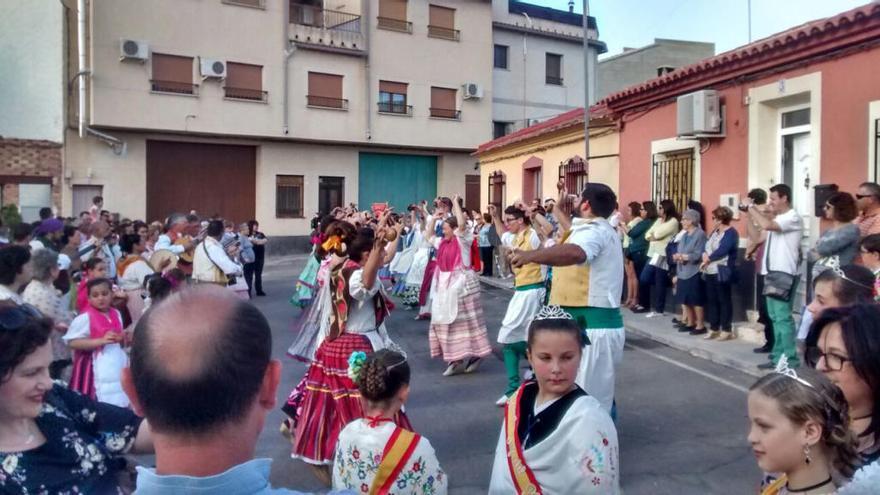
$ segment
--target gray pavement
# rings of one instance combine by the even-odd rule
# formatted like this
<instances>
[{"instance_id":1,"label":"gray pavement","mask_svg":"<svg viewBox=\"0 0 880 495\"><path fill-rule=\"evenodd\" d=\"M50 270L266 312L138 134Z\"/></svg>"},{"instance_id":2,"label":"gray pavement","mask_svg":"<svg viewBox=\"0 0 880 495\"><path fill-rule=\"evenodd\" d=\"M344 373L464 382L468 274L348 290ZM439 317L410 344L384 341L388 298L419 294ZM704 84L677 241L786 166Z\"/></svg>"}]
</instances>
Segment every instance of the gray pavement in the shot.
<instances>
[{"instance_id":1,"label":"gray pavement","mask_svg":"<svg viewBox=\"0 0 880 495\"><path fill-rule=\"evenodd\" d=\"M746 390L755 378L728 367L702 359L628 332L626 349L617 382L618 423L622 487L625 494L756 493L760 475L747 445ZM431 441L450 480L450 494L486 493L501 422L501 411L493 403L503 391L506 380L498 346L476 374L442 378L443 362L430 359L427 340L428 322L413 321L413 313L397 309L388 321L389 334L408 352L413 373L412 390L407 412L415 428ZM273 327L274 353L284 364L278 407L305 372L305 366L284 356L293 337L289 327L297 310L287 303L305 256L268 262L263 282L269 297L254 299L258 307L265 313ZM283 414L277 409L268 417L256 454L274 459L271 481L276 486L319 492L323 490L302 462L289 459L290 443L277 432ZM484 286L482 299L493 344L510 295L509 291Z\"/></svg>"}]
</instances>

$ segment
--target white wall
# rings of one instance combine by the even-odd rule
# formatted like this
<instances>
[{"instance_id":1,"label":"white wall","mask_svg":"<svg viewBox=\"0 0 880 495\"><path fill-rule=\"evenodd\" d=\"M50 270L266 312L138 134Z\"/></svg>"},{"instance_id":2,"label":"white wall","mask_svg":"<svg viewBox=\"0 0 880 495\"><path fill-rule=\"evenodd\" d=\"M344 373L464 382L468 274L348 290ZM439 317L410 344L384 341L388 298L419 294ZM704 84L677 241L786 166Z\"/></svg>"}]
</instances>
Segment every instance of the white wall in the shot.
<instances>
[{"instance_id":1,"label":"white wall","mask_svg":"<svg viewBox=\"0 0 880 495\"><path fill-rule=\"evenodd\" d=\"M63 7L58 0L1 0L0 5L0 110L0 135L7 138L42 139L60 143L63 139L64 115L63 111L65 82L63 68Z\"/></svg>"}]
</instances>

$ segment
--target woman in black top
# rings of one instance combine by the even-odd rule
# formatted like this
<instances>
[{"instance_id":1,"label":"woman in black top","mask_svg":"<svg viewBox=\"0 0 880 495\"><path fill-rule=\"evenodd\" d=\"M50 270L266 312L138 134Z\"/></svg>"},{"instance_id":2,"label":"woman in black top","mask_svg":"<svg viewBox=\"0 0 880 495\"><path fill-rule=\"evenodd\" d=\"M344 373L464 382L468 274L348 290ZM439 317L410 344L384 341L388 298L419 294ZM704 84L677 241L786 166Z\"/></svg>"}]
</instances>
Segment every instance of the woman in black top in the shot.
<instances>
[{"instance_id":1,"label":"woman in black top","mask_svg":"<svg viewBox=\"0 0 880 495\"><path fill-rule=\"evenodd\" d=\"M263 290L262 285L262 274L265 258L265 245L269 240L263 233L258 230L259 224L256 220L252 220L247 223L248 227L248 236L253 246L253 250L255 255L254 270L254 287L257 296L267 296Z\"/></svg>"},{"instance_id":2,"label":"woman in black top","mask_svg":"<svg viewBox=\"0 0 880 495\"><path fill-rule=\"evenodd\" d=\"M0 303L0 493L122 493L120 482L126 472L126 462L122 456L127 453L152 453L153 447L148 423L127 409L97 402L52 381L49 375L52 352L49 336L53 327L52 321L29 305L17 306L10 302Z\"/></svg>"}]
</instances>

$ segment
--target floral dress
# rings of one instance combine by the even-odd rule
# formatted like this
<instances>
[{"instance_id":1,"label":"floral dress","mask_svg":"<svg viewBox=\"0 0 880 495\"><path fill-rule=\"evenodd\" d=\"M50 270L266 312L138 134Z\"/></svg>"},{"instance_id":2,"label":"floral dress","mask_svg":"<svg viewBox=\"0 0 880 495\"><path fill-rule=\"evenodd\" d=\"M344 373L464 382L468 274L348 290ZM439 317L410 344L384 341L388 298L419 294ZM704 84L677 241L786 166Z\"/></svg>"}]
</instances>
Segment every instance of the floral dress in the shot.
<instances>
[{"instance_id":1,"label":"floral dress","mask_svg":"<svg viewBox=\"0 0 880 495\"><path fill-rule=\"evenodd\" d=\"M130 410L94 401L57 383L46 395L42 410L35 420L46 439L45 443L36 448L21 452L0 452L0 493L33 494L92 494L121 493L117 477L125 468L126 462L122 456L132 445L142 420Z\"/></svg>"},{"instance_id":2,"label":"floral dress","mask_svg":"<svg viewBox=\"0 0 880 495\"><path fill-rule=\"evenodd\" d=\"M378 470L386 444L396 428L394 423L387 421L378 424L368 419L358 419L348 424L340 433L336 450L333 471L333 490L350 490L358 494L368 493ZM419 494L424 495L446 495L448 480L438 461L433 448L427 438L421 437L418 444L392 485L389 495Z\"/></svg>"}]
</instances>

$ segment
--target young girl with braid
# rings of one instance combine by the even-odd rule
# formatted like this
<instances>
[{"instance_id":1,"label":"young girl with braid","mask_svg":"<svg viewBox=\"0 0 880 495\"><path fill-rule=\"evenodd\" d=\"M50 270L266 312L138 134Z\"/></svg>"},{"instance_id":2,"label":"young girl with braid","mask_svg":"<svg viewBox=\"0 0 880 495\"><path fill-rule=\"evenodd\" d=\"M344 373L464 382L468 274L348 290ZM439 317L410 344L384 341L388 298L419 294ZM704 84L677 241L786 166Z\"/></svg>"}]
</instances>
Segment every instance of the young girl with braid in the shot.
<instances>
[{"instance_id":1,"label":"young girl with braid","mask_svg":"<svg viewBox=\"0 0 880 495\"><path fill-rule=\"evenodd\" d=\"M784 355L774 372L762 377L751 387L748 399L748 412L750 423L748 439L760 468L769 473L780 473L780 477L764 488L762 495L783 495L792 494L823 495L836 493L837 488L851 478L860 461L856 448L856 437L850 430L848 405L841 390L817 371L803 367L795 371L789 368Z\"/></svg>"},{"instance_id":2,"label":"young girl with braid","mask_svg":"<svg viewBox=\"0 0 880 495\"><path fill-rule=\"evenodd\" d=\"M432 446L426 438L395 425L394 419L401 410L409 395L410 369L404 354L384 348L368 356L362 352L353 353L349 360L349 375L354 381L361 395L365 416L348 424L339 434L333 470L333 489L338 490L350 490L359 493L442 495L447 493L447 477L440 466Z\"/></svg>"}]
</instances>

